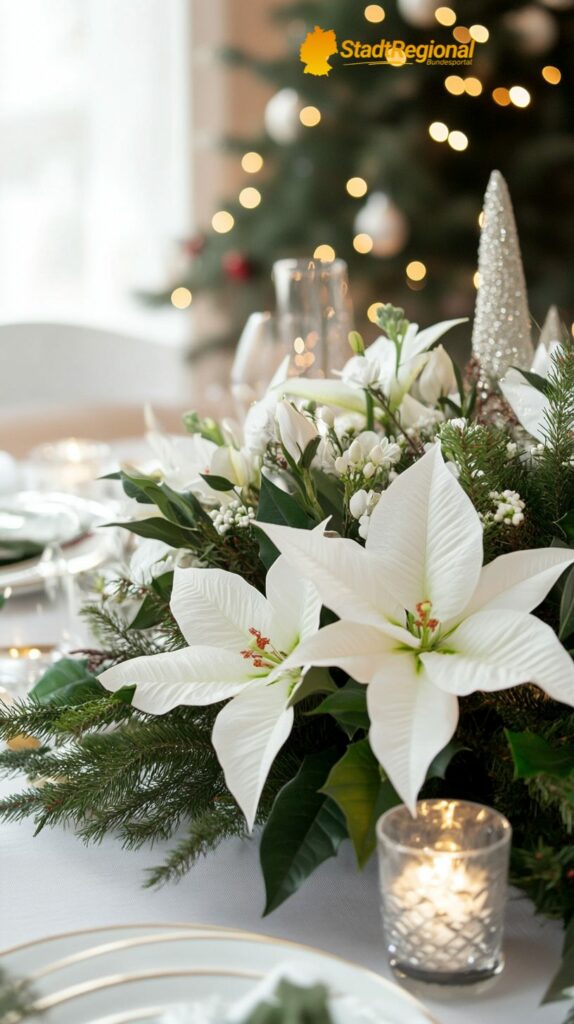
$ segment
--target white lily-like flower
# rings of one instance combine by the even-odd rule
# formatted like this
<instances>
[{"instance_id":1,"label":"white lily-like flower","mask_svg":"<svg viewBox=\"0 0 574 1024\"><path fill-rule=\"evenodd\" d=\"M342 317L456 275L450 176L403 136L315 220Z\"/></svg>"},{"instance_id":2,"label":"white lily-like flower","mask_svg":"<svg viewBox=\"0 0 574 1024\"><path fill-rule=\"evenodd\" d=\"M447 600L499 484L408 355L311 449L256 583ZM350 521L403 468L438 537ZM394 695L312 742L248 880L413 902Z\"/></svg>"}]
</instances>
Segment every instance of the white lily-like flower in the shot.
<instances>
[{"instance_id":1,"label":"white lily-like flower","mask_svg":"<svg viewBox=\"0 0 574 1024\"><path fill-rule=\"evenodd\" d=\"M452 360L442 345L439 345L429 353L428 358L417 381L417 390L421 399L429 405L434 406L439 398L448 396L457 391L457 383Z\"/></svg>"},{"instance_id":2,"label":"white lily-like flower","mask_svg":"<svg viewBox=\"0 0 574 1024\"><path fill-rule=\"evenodd\" d=\"M541 443L545 443L547 428L547 416L549 405L546 395L527 380L518 369L511 367L499 383L502 393L524 429ZM548 377L552 364L552 357L563 348L559 341L550 341L548 348L542 341L538 344L530 371L545 379Z\"/></svg>"},{"instance_id":3,"label":"white lily-like flower","mask_svg":"<svg viewBox=\"0 0 574 1024\"><path fill-rule=\"evenodd\" d=\"M290 362L290 357L286 355L274 375L264 396L248 408L243 429L244 445L255 454L263 454L269 443L275 439L276 430L275 415L276 406L280 398L279 386L287 380Z\"/></svg>"},{"instance_id":4,"label":"white lily-like flower","mask_svg":"<svg viewBox=\"0 0 574 1024\"><path fill-rule=\"evenodd\" d=\"M238 449L230 445L223 445L216 448L206 475L212 474L223 477L228 480L236 487L242 488L252 484L258 487L260 480L261 457L245 447ZM218 494L218 500L221 500L221 494ZM208 479L205 484L209 486Z\"/></svg>"},{"instance_id":5,"label":"white lily-like flower","mask_svg":"<svg viewBox=\"0 0 574 1024\"><path fill-rule=\"evenodd\" d=\"M300 645L284 665L337 665L367 687L371 747L406 805L414 812L417 796L432 758L450 741L458 721L458 698L478 690L495 691L528 682L535 683L556 700L574 706L574 664L549 625L531 615L564 570L574 561L574 552L559 547L505 553L483 568L482 524L470 500L444 463L439 444L390 484L372 513L365 549L350 539L335 539L293 528L259 524L296 570L312 578L326 605L341 618Z\"/></svg>"},{"instance_id":6,"label":"white lily-like flower","mask_svg":"<svg viewBox=\"0 0 574 1024\"><path fill-rule=\"evenodd\" d=\"M133 706L150 714L163 714L179 705L205 706L232 698L218 714L211 737L229 789L245 815L250 830L254 823L259 799L273 760L291 732L294 714L290 701L303 676L300 667L283 668L287 656L318 629L321 601L312 583L296 576L285 558L279 557L267 574L265 597L237 574L217 569L175 569L171 608L188 646L180 650L133 659L105 671L98 679L106 688L114 692L125 686L136 685Z\"/></svg>"},{"instance_id":7,"label":"white lily-like flower","mask_svg":"<svg viewBox=\"0 0 574 1024\"><path fill-rule=\"evenodd\" d=\"M312 419L296 409L291 402L284 400L278 403L276 411L276 418L279 431L280 439L284 447L295 463L300 462L308 444L316 438L319 433Z\"/></svg>"}]
</instances>

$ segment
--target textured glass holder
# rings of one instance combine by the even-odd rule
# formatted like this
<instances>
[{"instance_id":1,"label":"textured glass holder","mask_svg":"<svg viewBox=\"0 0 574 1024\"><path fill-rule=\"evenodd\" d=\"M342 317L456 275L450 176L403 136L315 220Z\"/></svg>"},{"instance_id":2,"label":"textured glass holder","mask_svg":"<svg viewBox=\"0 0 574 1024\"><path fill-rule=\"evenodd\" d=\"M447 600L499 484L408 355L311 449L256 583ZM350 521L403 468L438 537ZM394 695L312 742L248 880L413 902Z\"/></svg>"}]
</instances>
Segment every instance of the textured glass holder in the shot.
<instances>
[{"instance_id":1,"label":"textured glass holder","mask_svg":"<svg viewBox=\"0 0 574 1024\"><path fill-rule=\"evenodd\" d=\"M384 934L390 965L397 976L406 981L450 988L482 983L500 973L503 967L502 940L511 834L511 827L506 818L489 808L474 803L455 800L424 800L418 802L416 818L403 806L393 808L380 818L377 829Z\"/></svg>"},{"instance_id":2,"label":"textured glass holder","mask_svg":"<svg viewBox=\"0 0 574 1024\"><path fill-rule=\"evenodd\" d=\"M348 334L353 328L353 316L346 263L339 259L328 262L317 260L288 258L277 261L273 267L273 279L275 287L279 336L285 352L290 355L292 370L295 374L316 377L327 377L335 369L340 369L352 354L348 344Z\"/></svg>"}]
</instances>

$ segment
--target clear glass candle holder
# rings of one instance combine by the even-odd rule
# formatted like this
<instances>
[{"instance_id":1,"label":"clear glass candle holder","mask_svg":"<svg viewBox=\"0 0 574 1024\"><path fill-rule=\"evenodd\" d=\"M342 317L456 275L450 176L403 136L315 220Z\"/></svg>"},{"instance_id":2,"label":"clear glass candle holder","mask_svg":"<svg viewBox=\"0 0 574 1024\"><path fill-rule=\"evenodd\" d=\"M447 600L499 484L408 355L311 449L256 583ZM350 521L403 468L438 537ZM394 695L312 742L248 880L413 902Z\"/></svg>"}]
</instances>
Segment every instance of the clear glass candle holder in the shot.
<instances>
[{"instance_id":1,"label":"clear glass candle holder","mask_svg":"<svg viewBox=\"0 0 574 1024\"><path fill-rule=\"evenodd\" d=\"M353 329L353 314L346 262L340 259L324 262L320 260L287 258L274 263L273 274L276 296L278 335L283 349L291 358L291 369L294 374L315 377L326 377L335 369L340 369L352 354L348 342L349 331Z\"/></svg>"},{"instance_id":2,"label":"clear glass candle holder","mask_svg":"<svg viewBox=\"0 0 574 1024\"><path fill-rule=\"evenodd\" d=\"M439 799L418 801L416 818L403 806L391 809L378 820L377 831L384 934L391 968L403 981L448 987L472 985L485 982L501 972L503 965L502 942L511 834L511 827L506 818L490 808L469 802Z\"/></svg>"}]
</instances>

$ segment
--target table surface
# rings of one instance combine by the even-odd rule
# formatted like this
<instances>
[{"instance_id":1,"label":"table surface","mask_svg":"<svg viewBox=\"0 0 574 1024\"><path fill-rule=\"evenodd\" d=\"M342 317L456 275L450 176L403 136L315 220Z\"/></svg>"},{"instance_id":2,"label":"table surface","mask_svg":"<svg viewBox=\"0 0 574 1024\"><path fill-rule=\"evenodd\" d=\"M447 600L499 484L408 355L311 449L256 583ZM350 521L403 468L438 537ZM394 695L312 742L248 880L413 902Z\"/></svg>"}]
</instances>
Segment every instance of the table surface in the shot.
<instances>
[{"instance_id":1,"label":"table surface","mask_svg":"<svg viewBox=\"0 0 574 1024\"><path fill-rule=\"evenodd\" d=\"M261 918L264 894L258 861L257 841L228 840L199 864L179 883L154 892L142 888L145 869L160 862L165 845L127 853L113 837L96 846L85 847L68 829L47 830L34 839L32 822L0 824L0 950L31 940L71 930L119 924L154 923L205 923L230 926L294 940L338 954L390 977L382 942L376 867L373 859L362 874L357 871L349 843L344 844L337 859L326 862L295 896L265 920ZM489 992L452 1003L424 1000L441 1024L509 1024L563 1024L567 1003L539 1007L539 1001L558 963L562 938L561 927L534 916L530 903L516 895L509 902L505 942L506 968ZM61 628L57 612L38 614L34 597L12 599L0 614L0 647L16 642L41 644L56 639ZM18 783L1 782L1 796L14 791Z\"/></svg>"}]
</instances>

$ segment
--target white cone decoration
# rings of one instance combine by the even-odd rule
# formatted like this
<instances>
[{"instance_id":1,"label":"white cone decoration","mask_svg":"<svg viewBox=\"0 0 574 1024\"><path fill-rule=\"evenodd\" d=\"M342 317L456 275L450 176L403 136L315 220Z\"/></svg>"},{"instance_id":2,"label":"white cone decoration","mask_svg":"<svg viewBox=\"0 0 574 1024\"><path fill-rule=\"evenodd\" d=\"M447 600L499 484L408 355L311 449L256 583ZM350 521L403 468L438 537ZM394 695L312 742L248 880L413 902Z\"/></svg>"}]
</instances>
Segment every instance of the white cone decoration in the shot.
<instances>
[{"instance_id":1,"label":"white cone decoration","mask_svg":"<svg viewBox=\"0 0 574 1024\"><path fill-rule=\"evenodd\" d=\"M265 128L272 139L279 144L285 145L293 142L298 137L301 127L299 115L303 105L297 90L290 88L285 88L278 91L267 103L264 115Z\"/></svg>"},{"instance_id":2,"label":"white cone decoration","mask_svg":"<svg viewBox=\"0 0 574 1024\"><path fill-rule=\"evenodd\" d=\"M403 19L413 26L420 28L427 28L436 24L434 15L436 10L439 5L439 0L397 0L397 7Z\"/></svg>"},{"instance_id":3,"label":"white cone decoration","mask_svg":"<svg viewBox=\"0 0 574 1024\"><path fill-rule=\"evenodd\" d=\"M483 220L479 248L479 263L480 285L477 294L472 340L473 355L480 363L482 384L495 383L503 377L510 366L527 369L532 365L534 352L532 344L526 288L518 238L508 187L500 172L495 170L491 175L486 192L483 209Z\"/></svg>"},{"instance_id":4,"label":"white cone decoration","mask_svg":"<svg viewBox=\"0 0 574 1024\"><path fill-rule=\"evenodd\" d=\"M400 210L387 195L381 192L374 192L368 198L365 204L358 213L355 219L354 225L356 233L367 233L373 241L372 254L379 257L392 257L403 249L408 237L409 230L407 220Z\"/></svg>"},{"instance_id":5,"label":"white cone decoration","mask_svg":"<svg viewBox=\"0 0 574 1024\"><path fill-rule=\"evenodd\" d=\"M542 344L549 352L552 343L562 343L564 335L564 331L556 305L552 305L549 309L543 324L538 344Z\"/></svg>"}]
</instances>

